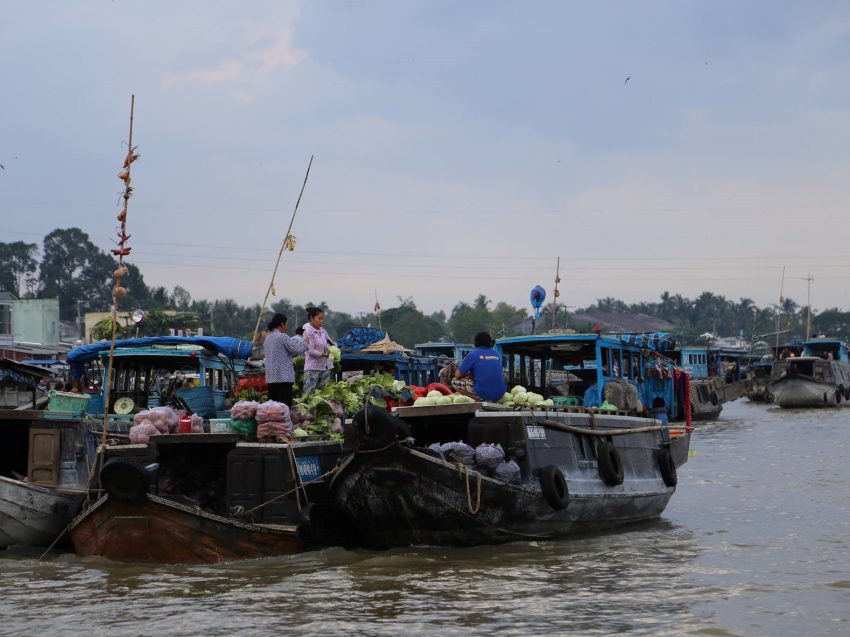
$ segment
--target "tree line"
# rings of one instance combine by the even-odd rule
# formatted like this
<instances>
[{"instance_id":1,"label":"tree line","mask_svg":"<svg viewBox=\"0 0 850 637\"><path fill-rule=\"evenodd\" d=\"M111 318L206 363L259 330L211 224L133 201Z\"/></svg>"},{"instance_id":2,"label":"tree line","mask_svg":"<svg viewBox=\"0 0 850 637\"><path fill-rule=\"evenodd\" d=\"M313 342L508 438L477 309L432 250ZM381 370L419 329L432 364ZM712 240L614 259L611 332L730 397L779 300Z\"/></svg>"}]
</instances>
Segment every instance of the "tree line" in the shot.
<instances>
[{"instance_id":1,"label":"tree line","mask_svg":"<svg viewBox=\"0 0 850 637\"><path fill-rule=\"evenodd\" d=\"M8 290L20 298L59 298L60 320L71 321L85 311L108 311L111 304L112 274L118 262L111 255L99 249L80 228L56 229L45 237L40 250L37 243L0 243L0 290ZM671 322L678 334L691 341L704 332L727 336L742 335L746 338L771 335L778 329L785 336L804 337L807 309L789 298L774 306L758 308L751 298L733 299L707 291L692 299L664 291L657 302L645 301L629 304L612 297L601 298L589 306L566 314L563 305L545 305L536 324L543 330L552 325L552 312L558 312L556 324L586 332L594 327L575 316L587 313L633 314L639 313ZM370 325L385 330L393 340L410 347L419 342L444 339L470 343L477 332L485 330L497 338L530 332L529 310L493 300L480 293L472 302L457 302L449 315L442 311L426 314L417 308L413 298L398 297L397 306L358 315L332 309L324 299L300 303L280 298L264 311L263 326L273 312L283 312L289 319L291 328L306 321L306 307L315 306L326 311L325 325L330 334L340 336L352 326ZM241 305L232 299L206 300L193 299L189 291L179 285L170 290L162 286L149 287L137 266L127 263L129 273L123 280L128 292L121 306L145 311L145 318L138 326L138 335L159 335L170 329L203 328L205 333L251 338L260 310L259 304ZM812 315L812 332L850 339L850 312L832 308Z\"/></svg>"}]
</instances>

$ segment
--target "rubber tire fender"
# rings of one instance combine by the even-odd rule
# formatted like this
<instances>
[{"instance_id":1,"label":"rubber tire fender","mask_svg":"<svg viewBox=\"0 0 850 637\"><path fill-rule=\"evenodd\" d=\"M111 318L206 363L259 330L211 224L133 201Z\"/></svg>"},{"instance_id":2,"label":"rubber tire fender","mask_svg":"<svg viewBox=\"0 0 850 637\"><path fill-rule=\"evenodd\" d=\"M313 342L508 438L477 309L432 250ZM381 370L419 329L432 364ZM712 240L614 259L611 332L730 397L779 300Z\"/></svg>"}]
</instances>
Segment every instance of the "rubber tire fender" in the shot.
<instances>
[{"instance_id":1,"label":"rubber tire fender","mask_svg":"<svg viewBox=\"0 0 850 637\"><path fill-rule=\"evenodd\" d=\"M772 403L774 398L772 393L771 393L769 389L765 389L763 394L763 398L764 402L768 403Z\"/></svg>"},{"instance_id":2,"label":"rubber tire fender","mask_svg":"<svg viewBox=\"0 0 850 637\"><path fill-rule=\"evenodd\" d=\"M378 449L388 446L397 439L395 418L382 409L373 406L369 406L356 413L353 419L353 423L356 428L359 447L365 449Z\"/></svg>"},{"instance_id":3,"label":"rubber tire fender","mask_svg":"<svg viewBox=\"0 0 850 637\"><path fill-rule=\"evenodd\" d=\"M557 511L565 509L569 503L569 489L563 474L557 466L553 465L548 465L541 470L540 479L541 490L545 499L552 508Z\"/></svg>"},{"instance_id":4,"label":"rubber tire fender","mask_svg":"<svg viewBox=\"0 0 850 637\"><path fill-rule=\"evenodd\" d=\"M842 397L844 393L844 389L841 385L835 392L835 401L837 405L841 403Z\"/></svg>"},{"instance_id":5,"label":"rubber tire fender","mask_svg":"<svg viewBox=\"0 0 850 637\"><path fill-rule=\"evenodd\" d=\"M658 451L658 464L661 476L666 486L671 487L675 487L678 481L677 474L677 469L670 450L668 446L662 446Z\"/></svg>"},{"instance_id":6,"label":"rubber tire fender","mask_svg":"<svg viewBox=\"0 0 850 637\"><path fill-rule=\"evenodd\" d=\"M622 484L624 480L624 469L619 452L612 442L602 442L597 449L597 461L599 473L601 478L606 485L612 487Z\"/></svg>"},{"instance_id":7,"label":"rubber tire fender","mask_svg":"<svg viewBox=\"0 0 850 637\"><path fill-rule=\"evenodd\" d=\"M712 405L717 406L719 402L718 396L716 392L712 391L710 395L710 401Z\"/></svg>"},{"instance_id":8,"label":"rubber tire fender","mask_svg":"<svg viewBox=\"0 0 850 637\"><path fill-rule=\"evenodd\" d=\"M105 489L109 496L121 502L132 503L139 503L145 499L148 491L149 483L149 476L140 462L131 458L114 457L107 460L100 472L100 485Z\"/></svg>"}]
</instances>

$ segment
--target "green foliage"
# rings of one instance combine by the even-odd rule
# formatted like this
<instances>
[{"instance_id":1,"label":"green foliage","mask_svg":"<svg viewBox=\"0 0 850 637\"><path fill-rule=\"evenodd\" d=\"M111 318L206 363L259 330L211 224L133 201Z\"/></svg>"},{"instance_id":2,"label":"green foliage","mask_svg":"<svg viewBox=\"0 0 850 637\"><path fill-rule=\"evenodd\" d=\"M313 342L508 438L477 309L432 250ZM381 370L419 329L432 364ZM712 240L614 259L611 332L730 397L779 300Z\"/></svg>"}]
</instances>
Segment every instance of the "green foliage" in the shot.
<instances>
[{"instance_id":1,"label":"green foliage","mask_svg":"<svg viewBox=\"0 0 850 637\"><path fill-rule=\"evenodd\" d=\"M36 271L38 264L38 244L30 244L20 241L11 243L0 243L0 290L5 290L14 293L18 298L22 298L25 294L32 295L35 291L37 282Z\"/></svg>"},{"instance_id":2,"label":"green foliage","mask_svg":"<svg viewBox=\"0 0 850 637\"><path fill-rule=\"evenodd\" d=\"M78 228L56 229L44 238L43 258L40 269L40 282L39 295L44 298L58 297L60 309L60 320L71 320L76 314L76 303L80 302L83 310L96 311L104 311L109 309L112 301L113 273L118 264L111 256L104 253L91 242L88 235Z\"/></svg>"},{"instance_id":3,"label":"green foliage","mask_svg":"<svg viewBox=\"0 0 850 637\"><path fill-rule=\"evenodd\" d=\"M92 338L96 341L111 339L112 331L112 317L106 317L97 322L92 328L91 331ZM121 335L124 329L120 322L116 322L116 336Z\"/></svg>"}]
</instances>

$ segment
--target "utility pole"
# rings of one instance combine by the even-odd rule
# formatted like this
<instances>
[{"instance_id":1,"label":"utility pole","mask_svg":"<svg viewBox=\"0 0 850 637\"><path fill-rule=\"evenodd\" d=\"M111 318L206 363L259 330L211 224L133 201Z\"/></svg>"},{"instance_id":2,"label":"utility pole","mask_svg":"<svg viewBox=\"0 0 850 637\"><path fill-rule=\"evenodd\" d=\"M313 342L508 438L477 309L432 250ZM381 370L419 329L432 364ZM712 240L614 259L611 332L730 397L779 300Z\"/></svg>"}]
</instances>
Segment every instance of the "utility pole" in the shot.
<instances>
[{"instance_id":1,"label":"utility pole","mask_svg":"<svg viewBox=\"0 0 850 637\"><path fill-rule=\"evenodd\" d=\"M811 331L811 312L810 297L811 285L814 280L811 274L808 274L808 277L801 279L807 281L807 318L805 340L812 338Z\"/></svg>"}]
</instances>

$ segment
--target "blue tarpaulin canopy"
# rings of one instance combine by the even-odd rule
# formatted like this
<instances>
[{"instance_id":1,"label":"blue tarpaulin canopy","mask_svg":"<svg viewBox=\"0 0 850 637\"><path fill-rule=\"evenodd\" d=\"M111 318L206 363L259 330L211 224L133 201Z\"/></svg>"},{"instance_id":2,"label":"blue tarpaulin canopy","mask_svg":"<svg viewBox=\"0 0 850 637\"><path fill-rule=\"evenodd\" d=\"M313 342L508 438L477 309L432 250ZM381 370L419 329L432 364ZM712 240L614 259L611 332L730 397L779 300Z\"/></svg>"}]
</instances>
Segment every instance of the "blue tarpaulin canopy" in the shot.
<instances>
[{"instance_id":1,"label":"blue tarpaulin canopy","mask_svg":"<svg viewBox=\"0 0 850 637\"><path fill-rule=\"evenodd\" d=\"M378 329L365 327L353 327L348 330L336 343L342 352L349 353L358 351L372 344L382 340L386 336L384 332Z\"/></svg>"},{"instance_id":2,"label":"blue tarpaulin canopy","mask_svg":"<svg viewBox=\"0 0 850 637\"><path fill-rule=\"evenodd\" d=\"M33 359L27 359L19 362L26 364L33 365L57 365L63 362L56 359L41 360Z\"/></svg>"},{"instance_id":3,"label":"blue tarpaulin canopy","mask_svg":"<svg viewBox=\"0 0 850 637\"><path fill-rule=\"evenodd\" d=\"M243 340L232 337L196 337L160 336L115 340L115 348L142 348L157 345L195 345L200 346L214 353L221 354L231 359L247 360L252 352L252 345L250 341ZM67 356L67 361L71 367L72 378L79 378L83 373L85 363L95 360L102 351L109 350L111 341L101 341L70 350Z\"/></svg>"},{"instance_id":4,"label":"blue tarpaulin canopy","mask_svg":"<svg viewBox=\"0 0 850 637\"><path fill-rule=\"evenodd\" d=\"M672 351L676 347L675 338L671 333L659 332L651 332L640 334L627 334L620 336L623 342L635 345L639 347L661 352Z\"/></svg>"}]
</instances>

